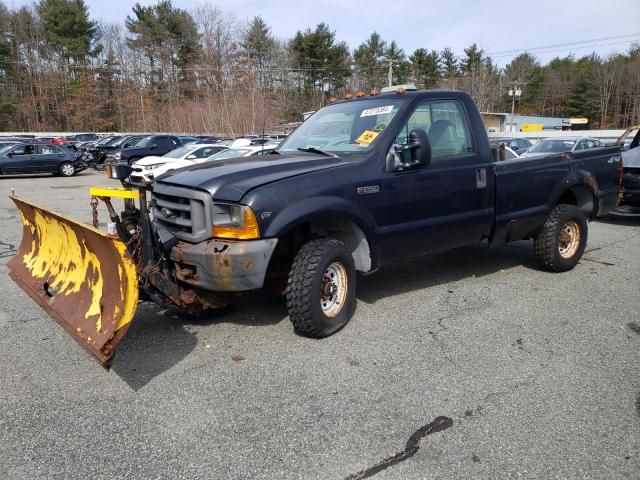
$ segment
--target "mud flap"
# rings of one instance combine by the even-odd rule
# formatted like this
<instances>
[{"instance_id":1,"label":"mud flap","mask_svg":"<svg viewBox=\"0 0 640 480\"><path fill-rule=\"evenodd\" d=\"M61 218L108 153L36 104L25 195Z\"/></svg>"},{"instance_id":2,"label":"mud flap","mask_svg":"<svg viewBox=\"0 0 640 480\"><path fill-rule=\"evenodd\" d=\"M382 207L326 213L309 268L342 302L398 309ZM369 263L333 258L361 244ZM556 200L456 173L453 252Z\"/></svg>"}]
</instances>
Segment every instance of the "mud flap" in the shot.
<instances>
[{"instance_id":1,"label":"mud flap","mask_svg":"<svg viewBox=\"0 0 640 480\"><path fill-rule=\"evenodd\" d=\"M138 283L135 265L128 256L123 242L93 227L35 205L15 197L11 197L18 208L23 222L23 237L16 256L8 263L12 279L27 293L91 354L106 368L110 367L117 345L125 334L135 314L138 298Z\"/></svg>"}]
</instances>

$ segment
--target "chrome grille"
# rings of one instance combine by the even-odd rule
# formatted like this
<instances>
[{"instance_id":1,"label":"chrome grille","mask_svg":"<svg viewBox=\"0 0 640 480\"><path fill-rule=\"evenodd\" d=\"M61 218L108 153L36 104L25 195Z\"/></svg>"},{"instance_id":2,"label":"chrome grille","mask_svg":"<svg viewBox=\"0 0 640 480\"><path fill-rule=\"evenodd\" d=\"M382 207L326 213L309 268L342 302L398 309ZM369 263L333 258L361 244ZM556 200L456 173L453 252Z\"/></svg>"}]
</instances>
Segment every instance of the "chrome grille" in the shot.
<instances>
[{"instance_id":1,"label":"chrome grille","mask_svg":"<svg viewBox=\"0 0 640 480\"><path fill-rule=\"evenodd\" d=\"M206 192L156 183L151 194L151 203L154 220L160 225L175 235L179 239L195 243L199 242L211 237L211 197Z\"/></svg>"}]
</instances>

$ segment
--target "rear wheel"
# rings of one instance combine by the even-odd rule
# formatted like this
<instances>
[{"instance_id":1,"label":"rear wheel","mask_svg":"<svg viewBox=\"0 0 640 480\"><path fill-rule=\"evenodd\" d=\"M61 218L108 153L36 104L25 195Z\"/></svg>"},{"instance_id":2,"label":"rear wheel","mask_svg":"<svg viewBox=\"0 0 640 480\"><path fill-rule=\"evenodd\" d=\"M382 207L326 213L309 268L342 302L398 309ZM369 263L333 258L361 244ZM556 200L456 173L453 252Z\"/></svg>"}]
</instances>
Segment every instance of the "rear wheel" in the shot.
<instances>
[{"instance_id":1,"label":"rear wheel","mask_svg":"<svg viewBox=\"0 0 640 480\"><path fill-rule=\"evenodd\" d=\"M329 336L343 327L352 316L356 305L355 293L356 285L356 276L353 258L342 242L332 239L315 239L302 246L295 258L288 277L286 293L288 311L296 333L309 337L318 338Z\"/></svg>"},{"instance_id":2,"label":"rear wheel","mask_svg":"<svg viewBox=\"0 0 640 480\"><path fill-rule=\"evenodd\" d=\"M571 270L579 262L585 250L588 232L587 221L583 212L576 206L564 204L559 204L552 210L544 225L542 230L536 238L534 244L536 257L545 269L552 271L559 272Z\"/></svg>"},{"instance_id":3,"label":"rear wheel","mask_svg":"<svg viewBox=\"0 0 640 480\"><path fill-rule=\"evenodd\" d=\"M70 162L63 162L59 167L59 174L62 176L68 177L73 176L76 172L75 166Z\"/></svg>"}]
</instances>

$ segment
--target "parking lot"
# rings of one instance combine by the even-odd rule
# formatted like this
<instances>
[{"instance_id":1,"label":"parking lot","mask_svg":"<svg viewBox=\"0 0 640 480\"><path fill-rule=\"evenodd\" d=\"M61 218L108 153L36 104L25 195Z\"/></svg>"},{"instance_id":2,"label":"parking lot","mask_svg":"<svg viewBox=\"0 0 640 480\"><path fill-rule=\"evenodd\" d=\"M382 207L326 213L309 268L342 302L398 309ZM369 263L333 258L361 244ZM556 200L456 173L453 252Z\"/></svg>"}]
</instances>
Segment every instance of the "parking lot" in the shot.
<instances>
[{"instance_id":1,"label":"parking lot","mask_svg":"<svg viewBox=\"0 0 640 480\"><path fill-rule=\"evenodd\" d=\"M356 315L340 333L319 341L294 335L283 301L264 291L241 298L235 307L194 319L144 303L120 347L111 373L104 370L8 277L7 261L14 254L21 237L21 221L8 195L13 187L19 196L87 222L91 219L88 192L89 185L115 186L101 174L88 170L75 177L28 176L0 177L0 411L0 478L126 479L295 478L306 479L383 478L639 478L640 466L640 219L609 219L591 223L586 254L574 271L555 275L536 268L531 242L525 241L490 250L480 245L415 260L359 278Z\"/></svg>"}]
</instances>

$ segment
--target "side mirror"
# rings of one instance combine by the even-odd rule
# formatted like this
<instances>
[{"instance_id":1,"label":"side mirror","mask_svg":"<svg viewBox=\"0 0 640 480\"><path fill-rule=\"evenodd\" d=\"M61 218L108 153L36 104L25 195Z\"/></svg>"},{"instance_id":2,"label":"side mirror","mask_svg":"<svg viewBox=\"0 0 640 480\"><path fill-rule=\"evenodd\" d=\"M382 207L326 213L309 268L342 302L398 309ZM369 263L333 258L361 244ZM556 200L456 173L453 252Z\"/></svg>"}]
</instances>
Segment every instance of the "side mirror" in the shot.
<instances>
[{"instance_id":1,"label":"side mirror","mask_svg":"<svg viewBox=\"0 0 640 480\"><path fill-rule=\"evenodd\" d=\"M152 150L157 148L157 144L151 144L150 147L151 151Z\"/></svg>"},{"instance_id":2,"label":"side mirror","mask_svg":"<svg viewBox=\"0 0 640 480\"><path fill-rule=\"evenodd\" d=\"M197 159L197 156L193 154L191 154L187 156L186 159L192 160Z\"/></svg>"},{"instance_id":3,"label":"side mirror","mask_svg":"<svg viewBox=\"0 0 640 480\"><path fill-rule=\"evenodd\" d=\"M411 153L411 159L413 163L416 163L426 167L430 165L432 153L431 146L427 133L422 129L413 129L409 135L409 145Z\"/></svg>"},{"instance_id":4,"label":"side mirror","mask_svg":"<svg viewBox=\"0 0 640 480\"><path fill-rule=\"evenodd\" d=\"M426 167L430 165L432 153L430 142L428 136L424 130L420 129L414 129L409 134L408 139L408 143L404 145L394 144L387 155L386 162L387 171L400 171L417 166Z\"/></svg>"},{"instance_id":5,"label":"side mirror","mask_svg":"<svg viewBox=\"0 0 640 480\"><path fill-rule=\"evenodd\" d=\"M7 157L11 157L10 158L14 156L14 152L9 152L8 154L7 152Z\"/></svg>"}]
</instances>

